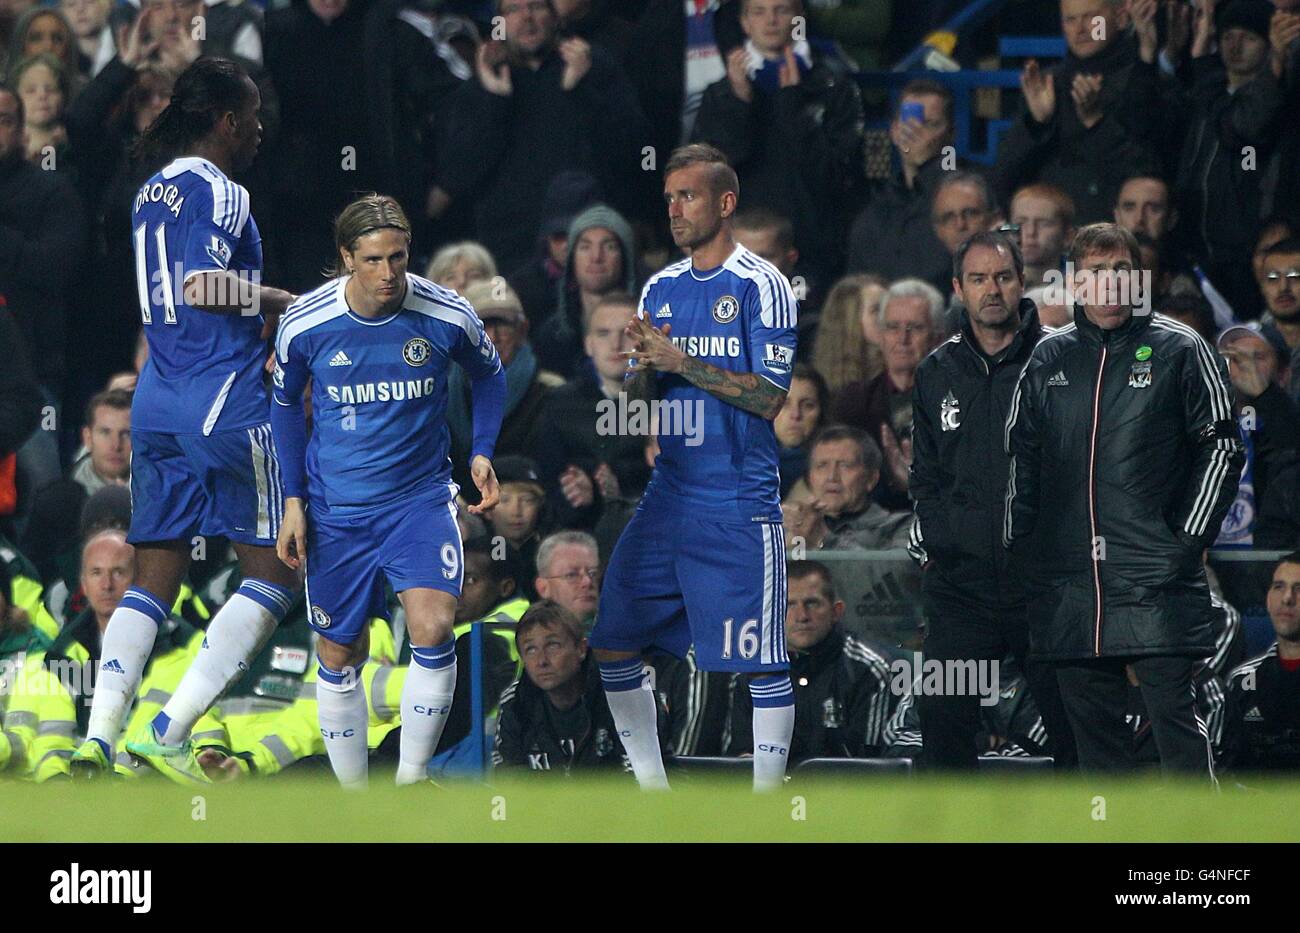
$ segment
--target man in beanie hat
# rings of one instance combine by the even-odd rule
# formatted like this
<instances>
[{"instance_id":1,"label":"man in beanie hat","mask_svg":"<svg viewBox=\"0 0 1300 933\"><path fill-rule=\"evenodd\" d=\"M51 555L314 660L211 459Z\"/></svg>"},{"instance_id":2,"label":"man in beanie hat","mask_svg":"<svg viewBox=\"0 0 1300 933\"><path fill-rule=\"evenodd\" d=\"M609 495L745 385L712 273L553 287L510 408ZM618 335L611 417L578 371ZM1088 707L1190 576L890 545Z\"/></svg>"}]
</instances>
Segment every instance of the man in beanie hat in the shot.
<instances>
[{"instance_id":1,"label":"man in beanie hat","mask_svg":"<svg viewBox=\"0 0 1300 933\"><path fill-rule=\"evenodd\" d=\"M534 342L540 364L568 380L574 376L583 357L583 335L590 316L603 297L618 292L637 294L634 239L630 225L618 212L604 204L596 204L582 211L570 224L567 238L568 248L564 271L556 286L556 307L551 316L540 325Z\"/></svg>"},{"instance_id":2,"label":"man in beanie hat","mask_svg":"<svg viewBox=\"0 0 1300 933\"><path fill-rule=\"evenodd\" d=\"M508 276L508 281L518 294L530 323L535 325L547 320L556 307L557 284L564 275L569 250L568 229L575 216L586 207L601 200L600 183L588 173L576 170L567 170L556 175L548 185L542 204L542 221L538 232L536 254Z\"/></svg>"}]
</instances>

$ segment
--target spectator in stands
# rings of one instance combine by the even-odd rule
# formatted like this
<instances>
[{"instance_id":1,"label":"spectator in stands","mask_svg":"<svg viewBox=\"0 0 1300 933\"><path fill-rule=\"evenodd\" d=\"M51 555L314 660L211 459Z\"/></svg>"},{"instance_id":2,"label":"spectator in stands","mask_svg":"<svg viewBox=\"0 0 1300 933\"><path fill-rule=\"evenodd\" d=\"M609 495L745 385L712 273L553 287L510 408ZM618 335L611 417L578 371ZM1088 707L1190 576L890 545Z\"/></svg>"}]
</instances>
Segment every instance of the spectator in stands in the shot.
<instances>
[{"instance_id":1,"label":"spectator in stands","mask_svg":"<svg viewBox=\"0 0 1300 933\"><path fill-rule=\"evenodd\" d=\"M1263 215L1266 168L1273 157L1285 103L1283 92L1269 66L1269 23L1274 7L1266 0L1230 0L1218 18L1219 57L1223 68L1208 66L1188 93L1189 121L1174 189L1190 253L1239 316L1256 317L1255 290L1246 260L1254 244ZM1209 44L1193 42L1193 67L1209 61ZM1286 171L1296 171L1299 166L1286 166Z\"/></svg>"},{"instance_id":2,"label":"spectator in stands","mask_svg":"<svg viewBox=\"0 0 1300 933\"><path fill-rule=\"evenodd\" d=\"M812 440L806 477L811 499L786 501L783 507L787 546L796 547L800 542L806 549L886 549L906 546L911 520L909 512L888 512L870 497L880 477L882 455L879 446L863 431L854 427L832 424L822 429Z\"/></svg>"},{"instance_id":3,"label":"spectator in stands","mask_svg":"<svg viewBox=\"0 0 1300 933\"><path fill-rule=\"evenodd\" d=\"M76 181L91 224L90 277L94 293L78 309L79 327L98 336L95 341L73 341L68 354L69 369L68 404L79 405L100 388L108 374L130 366L140 315L135 269L131 214L138 189L159 165L132 153L132 145L168 104L176 76L152 62L144 31L148 17L140 17L119 32L120 49L83 88L66 111L66 123L70 147L76 159Z\"/></svg>"},{"instance_id":4,"label":"spectator in stands","mask_svg":"<svg viewBox=\"0 0 1300 933\"><path fill-rule=\"evenodd\" d=\"M911 82L903 88L890 127L890 136L899 164L889 180L873 188L866 207L854 221L849 235L847 271L877 274L888 281L914 276L929 282L945 282L950 274L950 260L931 223L931 203L939 181L959 166L944 150L953 145L955 130L953 93L941 83L925 79Z\"/></svg>"},{"instance_id":5,"label":"spectator in stands","mask_svg":"<svg viewBox=\"0 0 1300 933\"><path fill-rule=\"evenodd\" d=\"M828 567L816 561L795 561L787 564L787 606L785 634L791 664L790 678L795 687L795 723L789 756L791 762L820 757L862 757L878 755L881 750L883 730L898 700L890 691L890 662L874 648L845 631L840 624L846 607L838 597ZM729 755L753 754L752 703L742 677L733 679Z\"/></svg>"},{"instance_id":6,"label":"spectator in stands","mask_svg":"<svg viewBox=\"0 0 1300 933\"><path fill-rule=\"evenodd\" d=\"M518 553L523 566L530 568L536 565L536 558L542 537L549 525L543 488L534 461L525 456L508 455L498 457L494 464L501 490L500 504L487 516L493 534L501 538ZM532 581L526 577L519 582L530 600L537 597Z\"/></svg>"},{"instance_id":7,"label":"spectator in stands","mask_svg":"<svg viewBox=\"0 0 1300 933\"><path fill-rule=\"evenodd\" d=\"M820 312L817 328L809 353L802 339L798 348L799 358L807 358L813 367L825 380L832 396L853 383L868 384L884 370L877 315L879 303L886 290L887 283L877 276L854 274L840 279L829 291Z\"/></svg>"},{"instance_id":8,"label":"spectator in stands","mask_svg":"<svg viewBox=\"0 0 1300 933\"><path fill-rule=\"evenodd\" d=\"M1040 182L1022 187L1015 192L1010 203L1010 223L1019 226L1019 244L1024 264L1024 285L1027 290L1044 284L1044 277L1048 272L1061 270L1065 252L1074 235L1074 206L1068 195L1057 187Z\"/></svg>"},{"instance_id":9,"label":"spectator in stands","mask_svg":"<svg viewBox=\"0 0 1300 933\"><path fill-rule=\"evenodd\" d=\"M1267 312L1261 320L1276 327L1291 349L1289 382L1286 387L1293 400L1300 401L1300 238L1292 238L1279 242L1265 251L1262 264L1262 288Z\"/></svg>"},{"instance_id":10,"label":"spectator in stands","mask_svg":"<svg viewBox=\"0 0 1300 933\"><path fill-rule=\"evenodd\" d=\"M1172 203L1169 185L1158 175L1134 175L1125 179L1118 192L1112 214L1115 223L1133 233L1142 232L1161 244L1169 232L1176 225L1178 218L1177 210Z\"/></svg>"},{"instance_id":11,"label":"spectator in stands","mask_svg":"<svg viewBox=\"0 0 1300 933\"><path fill-rule=\"evenodd\" d=\"M793 369L790 386L785 403L773 423L774 429L779 446L780 494L784 498L807 471L809 442L821 427L829 408L829 392L825 381L817 371L806 364L797 363Z\"/></svg>"},{"instance_id":12,"label":"spectator in stands","mask_svg":"<svg viewBox=\"0 0 1300 933\"><path fill-rule=\"evenodd\" d=\"M543 601L530 606L516 626L516 641L524 667L523 675L503 693L492 761L496 769L524 769L565 773L602 767L626 767L626 758L580 623L572 613L552 601ZM661 745L670 733L661 703L659 707L659 733Z\"/></svg>"},{"instance_id":13,"label":"spectator in stands","mask_svg":"<svg viewBox=\"0 0 1300 933\"><path fill-rule=\"evenodd\" d=\"M636 253L631 227L618 212L602 203L584 209L571 222L567 235L568 251L564 273L557 284L557 298L555 312L538 326L533 339L539 365L567 379L573 378L584 358L583 344L588 322L594 310L604 296L616 293L637 294Z\"/></svg>"},{"instance_id":14,"label":"spectator in stands","mask_svg":"<svg viewBox=\"0 0 1300 933\"><path fill-rule=\"evenodd\" d=\"M1005 199L1017 188L1034 181L1048 182L1066 191L1076 207L1076 222L1084 224L1107 219L1123 178L1136 172L1161 172L1160 142L1182 138L1166 122L1176 108L1165 105L1156 59L1154 4L1148 19L1135 30L1124 29L1128 13L1124 0L1060 0L1061 23L1069 51L1064 61L1047 71L1032 59L1021 74L1024 109L1003 138L994 174L998 194Z\"/></svg>"},{"instance_id":15,"label":"spectator in stands","mask_svg":"<svg viewBox=\"0 0 1300 933\"><path fill-rule=\"evenodd\" d=\"M991 229L999 209L991 188L983 176L972 172L960 172L946 175L936 188L931 205L931 219L935 234L947 251L949 262L961 244L977 233ZM942 279L931 282L944 294L950 293L952 276L950 264Z\"/></svg>"},{"instance_id":16,"label":"spectator in stands","mask_svg":"<svg viewBox=\"0 0 1300 933\"><path fill-rule=\"evenodd\" d=\"M710 143L722 150L736 169L747 206L779 211L792 220L795 244L807 263L823 274L839 268L842 233L838 221L853 172L860 172L863 118L857 87L846 74L838 73L805 40L792 37L795 18L803 13L801 0L740 0L740 23L748 41L726 55L727 75L706 89L692 139Z\"/></svg>"},{"instance_id":17,"label":"spectator in stands","mask_svg":"<svg viewBox=\"0 0 1300 933\"><path fill-rule=\"evenodd\" d=\"M35 7L18 19L10 44L10 63L15 63L32 56L44 53L52 55L59 63L69 80L70 91L75 92L80 82L80 61L72 27L64 13L57 8Z\"/></svg>"},{"instance_id":18,"label":"spectator in stands","mask_svg":"<svg viewBox=\"0 0 1300 933\"><path fill-rule=\"evenodd\" d=\"M544 0L498 0L497 10L504 20L506 41L489 41L479 48L476 58L476 78L457 88L449 102L448 137L455 142L439 156L438 184L451 203L462 200L472 205L476 235L504 269L515 269L531 256L541 216L539 196L551 178L564 169L582 169L596 176L624 214L646 184L640 167L649 130L626 74L604 51L578 37L558 39L555 9Z\"/></svg>"},{"instance_id":19,"label":"spectator in stands","mask_svg":"<svg viewBox=\"0 0 1300 933\"><path fill-rule=\"evenodd\" d=\"M433 178L432 164L443 139L430 121L469 74L456 58L444 59L420 27L428 22L402 13L398 3L355 0L307 0L271 10L266 19L265 62L278 102L278 118L268 123L266 87L262 87L266 142L260 162L273 212L261 206L256 190L251 195L272 259L279 255L277 280L300 292L317 286L322 257L334 255L329 233L334 215L361 190L381 190L397 198L416 225L413 241L433 246L437 241L424 221ZM208 7L209 36L212 17L228 3ZM248 10L250 3L243 3L233 9ZM324 68L330 80L320 79Z\"/></svg>"},{"instance_id":20,"label":"spectator in stands","mask_svg":"<svg viewBox=\"0 0 1300 933\"><path fill-rule=\"evenodd\" d=\"M70 96L69 76L60 61L49 53L40 53L19 60L11 69L10 88L22 99L25 117L26 158L46 171L68 167L69 153L67 132L64 123L64 108Z\"/></svg>"},{"instance_id":21,"label":"spectator in stands","mask_svg":"<svg viewBox=\"0 0 1300 933\"><path fill-rule=\"evenodd\" d=\"M111 0L60 0L59 8L66 17L75 36L79 73L88 78L95 77L113 57L116 52L113 33L108 21L112 4Z\"/></svg>"},{"instance_id":22,"label":"spectator in stands","mask_svg":"<svg viewBox=\"0 0 1300 933\"><path fill-rule=\"evenodd\" d=\"M632 43L636 52L628 66L638 97L649 121L652 143L661 163L674 148L691 140L704 93L712 84L726 76L726 55L746 41L738 21L738 5L730 0L700 0L688 5L676 0L650 0L637 23Z\"/></svg>"},{"instance_id":23,"label":"spectator in stands","mask_svg":"<svg viewBox=\"0 0 1300 933\"><path fill-rule=\"evenodd\" d=\"M1157 299L1154 308L1156 312L1163 314L1190 327L1212 346L1216 340L1216 326L1212 309L1207 300L1198 293L1168 294Z\"/></svg>"},{"instance_id":24,"label":"spectator in stands","mask_svg":"<svg viewBox=\"0 0 1300 933\"><path fill-rule=\"evenodd\" d=\"M612 8L617 5L609 0L553 0L555 11L559 21L559 31L565 35L584 39L593 47L603 49L611 59L622 67L626 67L631 56L633 24L614 14Z\"/></svg>"},{"instance_id":25,"label":"spectator in stands","mask_svg":"<svg viewBox=\"0 0 1300 933\"><path fill-rule=\"evenodd\" d=\"M617 404L627 363L617 355L631 345L623 330L636 312L636 299L629 294L615 292L602 298L588 319L584 341L586 359L572 381L549 392L540 410L535 455L559 528L594 528L607 502L621 497L637 499L651 476L643 456L644 438L609 428L616 423L609 416Z\"/></svg>"},{"instance_id":26,"label":"spectator in stands","mask_svg":"<svg viewBox=\"0 0 1300 933\"><path fill-rule=\"evenodd\" d=\"M156 54L158 64L178 75L201 55L235 59L252 75L260 71L263 61L262 13L258 5L217 0L210 4L202 0L140 0L139 15L148 17L147 32L157 43ZM118 11L113 17L119 25L132 12Z\"/></svg>"},{"instance_id":27,"label":"spectator in stands","mask_svg":"<svg viewBox=\"0 0 1300 933\"><path fill-rule=\"evenodd\" d=\"M846 385L832 401L832 420L863 429L889 455L881 496L888 509L908 508L906 465L900 449L909 441L912 421L911 400L915 370L922 360L947 334L944 299L933 286L915 279L908 279L892 284L880 299L877 311L885 369L871 382Z\"/></svg>"},{"instance_id":28,"label":"spectator in stands","mask_svg":"<svg viewBox=\"0 0 1300 933\"><path fill-rule=\"evenodd\" d=\"M6 348L5 365L0 367L0 534L16 537L11 518L18 509L17 451L40 425L42 399L23 340L11 314L0 308L0 345ZM0 110L0 123L5 118ZM5 99L0 96L0 108Z\"/></svg>"},{"instance_id":29,"label":"spectator in stands","mask_svg":"<svg viewBox=\"0 0 1300 933\"><path fill-rule=\"evenodd\" d=\"M738 243L772 264L790 281L798 303L797 316L798 358L806 358L814 341L819 319L820 287L822 283L817 280L816 271L801 261L800 251L795 247L794 228L788 217L771 210L759 207L738 211L733 218L733 231Z\"/></svg>"},{"instance_id":30,"label":"spectator in stands","mask_svg":"<svg viewBox=\"0 0 1300 933\"><path fill-rule=\"evenodd\" d=\"M1262 294L1264 282L1264 258L1268 249L1280 242L1297 236L1300 232L1300 225L1285 216L1275 215L1262 222L1254 247L1251 260L1252 270L1256 283Z\"/></svg>"},{"instance_id":31,"label":"spectator in stands","mask_svg":"<svg viewBox=\"0 0 1300 933\"><path fill-rule=\"evenodd\" d=\"M47 404L57 410L63 387L67 300L71 283L76 280L85 237L83 209L72 184L62 171L44 171L25 160L22 140L24 121L23 103L15 93L0 87L0 292L17 323ZM19 451L19 470L32 490L58 478L60 471L57 446L52 432L40 431L33 434Z\"/></svg>"},{"instance_id":32,"label":"spectator in stands","mask_svg":"<svg viewBox=\"0 0 1300 933\"><path fill-rule=\"evenodd\" d=\"M44 574L49 570L50 547L53 543L61 550L78 538L78 528L83 508L88 498L107 485L128 487L130 479L131 446L130 429L131 394L120 391L98 393L87 405L81 435L84 452L74 461L65 478L49 484L35 493L27 533L22 542Z\"/></svg>"},{"instance_id":33,"label":"spectator in stands","mask_svg":"<svg viewBox=\"0 0 1300 933\"><path fill-rule=\"evenodd\" d=\"M432 258L425 272L425 277L462 295L471 283L491 280L497 276L497 267L491 255L480 244L470 241L445 245Z\"/></svg>"},{"instance_id":34,"label":"spectator in stands","mask_svg":"<svg viewBox=\"0 0 1300 933\"><path fill-rule=\"evenodd\" d=\"M1252 322L1227 328L1218 338L1217 347L1228 362L1231 381L1236 391L1236 408L1239 422L1247 441L1247 462L1237 503L1245 508L1231 508L1219 540L1220 544L1249 544L1257 503L1262 500L1275 477L1300 454L1300 410L1282 386L1289 377L1289 349L1275 327Z\"/></svg>"},{"instance_id":35,"label":"spectator in stands","mask_svg":"<svg viewBox=\"0 0 1300 933\"><path fill-rule=\"evenodd\" d=\"M539 598L553 601L574 615L582 624L584 634L589 632L594 622L600 587L601 567L596 540L586 532L567 530L548 535L536 550L536 576L534 588Z\"/></svg>"},{"instance_id":36,"label":"spectator in stands","mask_svg":"<svg viewBox=\"0 0 1300 933\"><path fill-rule=\"evenodd\" d=\"M559 377L541 370L528 340L528 323L517 295L501 279L490 282L482 281L471 284L466 290L465 298L472 305L497 349L506 372L507 388L505 415L496 446L497 456L512 454L532 456L536 449L540 411L547 393L562 382ZM447 417L452 443L453 478L464 489L472 489L466 466L472 438L472 428L469 384L458 366L449 374Z\"/></svg>"},{"instance_id":37,"label":"spectator in stands","mask_svg":"<svg viewBox=\"0 0 1300 933\"><path fill-rule=\"evenodd\" d=\"M548 185L541 212L542 219L537 238L537 250L532 258L508 275L508 279L519 295L530 323L535 326L549 318L557 306L558 284L566 272L568 253L568 229L574 217L588 206L599 201L599 183L587 172L567 170L557 174Z\"/></svg>"},{"instance_id":38,"label":"spectator in stands","mask_svg":"<svg viewBox=\"0 0 1300 933\"><path fill-rule=\"evenodd\" d=\"M1300 552L1293 552L1282 559L1274 569L1267 597L1267 609L1277 639L1265 652L1234 669L1228 677L1229 719L1225 732L1224 765L1233 770L1300 770Z\"/></svg>"}]
</instances>

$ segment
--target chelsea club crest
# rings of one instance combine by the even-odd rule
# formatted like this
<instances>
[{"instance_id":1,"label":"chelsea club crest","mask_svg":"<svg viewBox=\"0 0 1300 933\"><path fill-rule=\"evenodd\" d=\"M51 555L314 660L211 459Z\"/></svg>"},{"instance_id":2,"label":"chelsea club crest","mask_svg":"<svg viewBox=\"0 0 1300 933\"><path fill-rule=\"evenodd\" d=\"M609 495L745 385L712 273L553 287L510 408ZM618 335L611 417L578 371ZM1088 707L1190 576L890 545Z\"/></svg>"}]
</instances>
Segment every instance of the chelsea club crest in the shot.
<instances>
[{"instance_id":1,"label":"chelsea club crest","mask_svg":"<svg viewBox=\"0 0 1300 933\"><path fill-rule=\"evenodd\" d=\"M414 368L427 364L432 352L431 344L425 338L416 337L407 341L403 348L402 355L406 363Z\"/></svg>"},{"instance_id":2,"label":"chelsea club crest","mask_svg":"<svg viewBox=\"0 0 1300 933\"><path fill-rule=\"evenodd\" d=\"M730 295L723 295L713 304L712 314L715 321L720 324L728 324L738 316L739 306L737 299Z\"/></svg>"}]
</instances>

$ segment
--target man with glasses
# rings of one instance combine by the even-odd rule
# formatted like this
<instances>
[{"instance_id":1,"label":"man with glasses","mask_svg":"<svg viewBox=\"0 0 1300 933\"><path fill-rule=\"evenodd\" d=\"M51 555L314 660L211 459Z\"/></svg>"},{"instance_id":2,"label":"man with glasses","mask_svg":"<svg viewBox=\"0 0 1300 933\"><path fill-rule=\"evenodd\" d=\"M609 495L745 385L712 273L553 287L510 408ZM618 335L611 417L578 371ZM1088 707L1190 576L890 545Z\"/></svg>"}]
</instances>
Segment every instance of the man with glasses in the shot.
<instances>
[{"instance_id":1,"label":"man with glasses","mask_svg":"<svg viewBox=\"0 0 1300 933\"><path fill-rule=\"evenodd\" d=\"M597 543L591 535L580 531L561 531L544 538L537 552L537 575L535 586L539 598L552 600L571 612L582 622L584 633L589 632L594 620L598 600L601 571Z\"/></svg>"},{"instance_id":2,"label":"man with glasses","mask_svg":"<svg viewBox=\"0 0 1300 933\"><path fill-rule=\"evenodd\" d=\"M997 203L989 184L982 176L972 172L959 172L947 176L935 190L931 206L931 219L935 235L946 249L951 258L961 244L977 233L989 230L993 224L997 213ZM951 274L943 283L943 291L948 292L951 288Z\"/></svg>"},{"instance_id":3,"label":"man with glasses","mask_svg":"<svg viewBox=\"0 0 1300 933\"><path fill-rule=\"evenodd\" d=\"M1281 334L1290 350L1290 377L1286 387L1293 400L1300 402L1300 237L1291 237L1281 241L1264 251L1261 276L1261 287L1267 308L1263 321L1274 325Z\"/></svg>"}]
</instances>

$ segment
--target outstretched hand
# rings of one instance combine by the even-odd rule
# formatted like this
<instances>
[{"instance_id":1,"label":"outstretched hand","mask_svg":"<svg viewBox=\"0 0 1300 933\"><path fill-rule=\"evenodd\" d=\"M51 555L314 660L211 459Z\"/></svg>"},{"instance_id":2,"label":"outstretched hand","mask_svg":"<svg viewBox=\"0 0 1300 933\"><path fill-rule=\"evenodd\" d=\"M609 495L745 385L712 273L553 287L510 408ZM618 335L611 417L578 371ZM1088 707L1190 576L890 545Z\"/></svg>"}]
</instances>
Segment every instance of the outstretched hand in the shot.
<instances>
[{"instance_id":1,"label":"outstretched hand","mask_svg":"<svg viewBox=\"0 0 1300 933\"><path fill-rule=\"evenodd\" d=\"M481 495L481 501L476 505L470 505L467 510L472 514L482 514L488 512L498 504L500 497L500 487L491 462L486 456L476 455L471 462L471 476Z\"/></svg>"}]
</instances>

